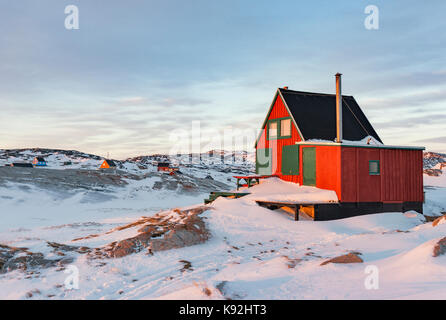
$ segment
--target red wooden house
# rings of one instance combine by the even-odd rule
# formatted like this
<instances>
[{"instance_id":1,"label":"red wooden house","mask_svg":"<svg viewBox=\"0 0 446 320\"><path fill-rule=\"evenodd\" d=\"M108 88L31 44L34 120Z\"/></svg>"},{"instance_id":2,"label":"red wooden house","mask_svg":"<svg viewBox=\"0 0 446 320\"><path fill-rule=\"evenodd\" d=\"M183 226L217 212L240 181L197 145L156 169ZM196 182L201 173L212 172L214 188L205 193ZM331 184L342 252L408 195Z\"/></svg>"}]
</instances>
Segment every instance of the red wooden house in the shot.
<instances>
[{"instance_id":1,"label":"red wooden house","mask_svg":"<svg viewBox=\"0 0 446 320\"><path fill-rule=\"evenodd\" d=\"M116 164L113 160L109 160L107 159L105 160L104 160L99 169L116 169Z\"/></svg>"},{"instance_id":2,"label":"red wooden house","mask_svg":"<svg viewBox=\"0 0 446 320\"><path fill-rule=\"evenodd\" d=\"M286 87L277 90L256 143L256 166L257 174L277 174L284 180L325 189L335 190L340 202L335 205L319 206L315 213L314 220L325 220L349 217L356 215L382 212L415 210L422 213L423 207L423 147L388 146L384 144L353 97L341 95L341 74L336 74L337 94L327 94L303 92L290 90Z\"/></svg>"}]
</instances>

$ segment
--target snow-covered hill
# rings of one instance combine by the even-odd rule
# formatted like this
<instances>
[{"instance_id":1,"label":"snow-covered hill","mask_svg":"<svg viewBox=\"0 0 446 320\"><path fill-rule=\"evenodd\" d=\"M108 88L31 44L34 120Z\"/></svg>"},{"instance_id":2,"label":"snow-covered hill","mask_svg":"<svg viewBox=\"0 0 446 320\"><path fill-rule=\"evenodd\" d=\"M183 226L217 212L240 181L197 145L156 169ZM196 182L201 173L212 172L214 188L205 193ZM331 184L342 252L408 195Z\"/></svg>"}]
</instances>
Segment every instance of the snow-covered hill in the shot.
<instances>
[{"instance_id":1,"label":"snow-covered hill","mask_svg":"<svg viewBox=\"0 0 446 320\"><path fill-rule=\"evenodd\" d=\"M179 166L182 173L173 176L156 172L155 162L164 159L165 155L143 156L120 161L119 170L107 171L96 170L103 158L78 152L40 150L0 151L0 157L3 164L13 160L30 161L34 156L45 155L49 165L47 169L0 167L0 288L0 298L21 299L299 299L345 299L446 298L446 255L433 256L442 250L441 241L446 235L446 223L433 224L416 212L368 215L334 221L318 222L303 219L295 223L283 210L269 210L258 206L254 200L272 196L284 198L308 197L320 190L272 179L249 189L251 195L238 199L219 199L203 208L203 200L210 191L234 189L233 174L253 171L252 153L243 161L243 153L236 154L242 161L232 161L232 153L224 152L225 164L219 161L220 155L201 154L190 161L189 155L179 155L169 158L173 165ZM429 176L424 213L428 216L439 216L446 211L446 188L440 187L443 175ZM64 283L73 267L79 271L79 289L67 289ZM364 285L370 270L379 270L379 289L370 289ZM327 201L335 200L333 193L323 191ZM337 264L337 260L356 263ZM71 160L72 167L62 164ZM196 231L201 237L193 237Z\"/></svg>"},{"instance_id":2,"label":"snow-covered hill","mask_svg":"<svg viewBox=\"0 0 446 320\"><path fill-rule=\"evenodd\" d=\"M98 169L104 158L99 156L72 150L47 149L35 148L29 149L0 149L0 166L2 166L16 162L26 162L31 163L35 157L44 157L47 162L49 167L53 169L63 169L67 168L80 169Z\"/></svg>"},{"instance_id":3,"label":"snow-covered hill","mask_svg":"<svg viewBox=\"0 0 446 320\"><path fill-rule=\"evenodd\" d=\"M210 171L235 174L245 174L252 173L255 168L255 154L241 151L235 152L214 150L200 154L193 154L191 158L189 154L170 155L160 154L139 156L122 160L112 159L120 170L134 174L144 174L155 170L155 167L158 161L168 161L174 166L179 166L181 170L192 171L196 173L207 171L206 176L209 175ZM42 157L46 160L48 169L79 169L94 170L98 169L105 158L100 156L71 150L48 149L35 148L31 149L0 149L0 166L4 166L16 162L24 162L31 163L35 157Z\"/></svg>"},{"instance_id":4,"label":"snow-covered hill","mask_svg":"<svg viewBox=\"0 0 446 320\"><path fill-rule=\"evenodd\" d=\"M165 190L162 197L152 188L157 179L132 181L123 189L116 190L113 198L94 203L87 201L77 192L66 198L58 198L42 189L11 184L0 188L2 223L0 227L0 259L2 266L0 298L19 299L357 299L446 299L446 255L433 256L446 233L446 222L435 226L416 212L368 215L334 221L318 222L302 220L295 223L283 210L273 211L257 206L254 200L257 193L262 197L266 187L291 195L298 186L278 180L272 180L250 189L251 195L240 199L218 199L198 215L209 233L208 239L200 244L162 251L152 251L131 241L135 249L119 258L104 257L108 250L126 239L141 239L146 234L157 241L169 238L176 241L180 240L162 229L177 224L170 232L198 228L198 221L181 228L182 219L187 219L187 209L201 206L201 198L192 198L183 193ZM79 275L78 289L67 289L65 282L74 269ZM365 284L373 271L378 279L371 288ZM335 264L336 257L348 263Z\"/></svg>"}]
</instances>

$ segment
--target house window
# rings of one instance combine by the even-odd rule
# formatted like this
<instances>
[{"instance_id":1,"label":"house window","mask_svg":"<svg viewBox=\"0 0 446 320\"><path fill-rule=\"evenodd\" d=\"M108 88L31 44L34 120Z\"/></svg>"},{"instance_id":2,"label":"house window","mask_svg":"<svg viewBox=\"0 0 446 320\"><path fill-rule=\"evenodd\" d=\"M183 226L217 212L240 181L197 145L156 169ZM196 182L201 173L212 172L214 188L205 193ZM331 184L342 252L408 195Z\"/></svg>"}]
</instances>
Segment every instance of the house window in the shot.
<instances>
[{"instance_id":1,"label":"house window","mask_svg":"<svg viewBox=\"0 0 446 320\"><path fill-rule=\"evenodd\" d=\"M380 175L380 165L379 160L370 160L369 163L369 175Z\"/></svg>"},{"instance_id":2,"label":"house window","mask_svg":"<svg viewBox=\"0 0 446 320\"><path fill-rule=\"evenodd\" d=\"M269 129L268 133L269 139L273 139L277 138L278 130L277 131L278 123L274 121L269 123Z\"/></svg>"},{"instance_id":3,"label":"house window","mask_svg":"<svg viewBox=\"0 0 446 320\"><path fill-rule=\"evenodd\" d=\"M291 135L291 119L282 119L280 123L280 136L283 137L290 137Z\"/></svg>"},{"instance_id":4,"label":"house window","mask_svg":"<svg viewBox=\"0 0 446 320\"><path fill-rule=\"evenodd\" d=\"M287 117L285 118L281 118L269 120L268 125L268 132L267 136L268 140L282 139L286 138L290 138L292 133L291 130L291 118Z\"/></svg>"}]
</instances>

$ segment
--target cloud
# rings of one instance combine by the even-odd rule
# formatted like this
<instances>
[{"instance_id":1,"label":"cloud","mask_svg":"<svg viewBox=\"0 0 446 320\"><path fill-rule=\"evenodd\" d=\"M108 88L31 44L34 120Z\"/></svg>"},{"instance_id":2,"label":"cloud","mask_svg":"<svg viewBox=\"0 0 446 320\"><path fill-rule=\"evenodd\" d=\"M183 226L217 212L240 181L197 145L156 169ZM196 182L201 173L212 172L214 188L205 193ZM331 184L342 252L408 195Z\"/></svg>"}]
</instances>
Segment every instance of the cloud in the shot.
<instances>
[{"instance_id":1,"label":"cloud","mask_svg":"<svg viewBox=\"0 0 446 320\"><path fill-rule=\"evenodd\" d=\"M420 92L413 94L405 94L404 92L400 92L399 96L386 97L378 98L375 97L362 99L361 102L362 105L366 105L370 108L380 108L393 109L410 107L419 106L425 106L429 104L440 103L444 103L446 108L446 89L441 91L434 91Z\"/></svg>"},{"instance_id":2,"label":"cloud","mask_svg":"<svg viewBox=\"0 0 446 320\"><path fill-rule=\"evenodd\" d=\"M128 97L116 99L111 105L120 107L125 106L134 106L157 107L163 107L186 106L195 106L207 104L211 104L213 101L206 99L202 99L191 97L169 97L153 99L150 99L146 97L137 96L135 97Z\"/></svg>"},{"instance_id":3,"label":"cloud","mask_svg":"<svg viewBox=\"0 0 446 320\"><path fill-rule=\"evenodd\" d=\"M446 114L428 114L428 115L417 117L401 117L396 120L393 119L389 121L381 122L377 122L373 123L374 127L383 129L398 128L405 128L410 129L416 127L422 126L426 127L433 124L441 124L445 123L446 119Z\"/></svg>"},{"instance_id":4,"label":"cloud","mask_svg":"<svg viewBox=\"0 0 446 320\"><path fill-rule=\"evenodd\" d=\"M150 102L149 101L147 98L143 97L127 97L129 98L124 98L118 99L115 103L116 106L133 106L146 105Z\"/></svg>"},{"instance_id":5,"label":"cloud","mask_svg":"<svg viewBox=\"0 0 446 320\"><path fill-rule=\"evenodd\" d=\"M441 136L439 137L435 137L423 139L417 140L414 142L425 143L441 143L446 145L446 136Z\"/></svg>"}]
</instances>

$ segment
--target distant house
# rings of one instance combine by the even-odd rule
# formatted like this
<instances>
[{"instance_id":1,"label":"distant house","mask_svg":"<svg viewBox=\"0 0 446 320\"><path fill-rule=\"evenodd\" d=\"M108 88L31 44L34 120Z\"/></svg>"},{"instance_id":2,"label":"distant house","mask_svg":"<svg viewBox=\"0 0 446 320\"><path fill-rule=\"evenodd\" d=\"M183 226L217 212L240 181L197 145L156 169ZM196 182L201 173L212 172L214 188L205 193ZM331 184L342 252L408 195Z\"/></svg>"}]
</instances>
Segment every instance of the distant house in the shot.
<instances>
[{"instance_id":1,"label":"distant house","mask_svg":"<svg viewBox=\"0 0 446 320\"><path fill-rule=\"evenodd\" d=\"M14 167L22 167L33 168L33 164L31 163L12 163L11 166Z\"/></svg>"},{"instance_id":2,"label":"distant house","mask_svg":"<svg viewBox=\"0 0 446 320\"><path fill-rule=\"evenodd\" d=\"M168 172L170 175L174 175L176 173L181 173L178 167L174 167L168 162L158 162L157 166L157 170L163 172Z\"/></svg>"},{"instance_id":3,"label":"distant house","mask_svg":"<svg viewBox=\"0 0 446 320\"><path fill-rule=\"evenodd\" d=\"M157 170L160 171L170 171L170 163L168 162L158 162L157 166Z\"/></svg>"},{"instance_id":4,"label":"distant house","mask_svg":"<svg viewBox=\"0 0 446 320\"><path fill-rule=\"evenodd\" d=\"M100 167L100 169L114 169L116 168L116 164L113 160L109 160L107 159L105 160L104 160Z\"/></svg>"},{"instance_id":5,"label":"distant house","mask_svg":"<svg viewBox=\"0 0 446 320\"><path fill-rule=\"evenodd\" d=\"M35 166L47 166L47 164L46 160L42 157L35 157L32 163Z\"/></svg>"}]
</instances>

